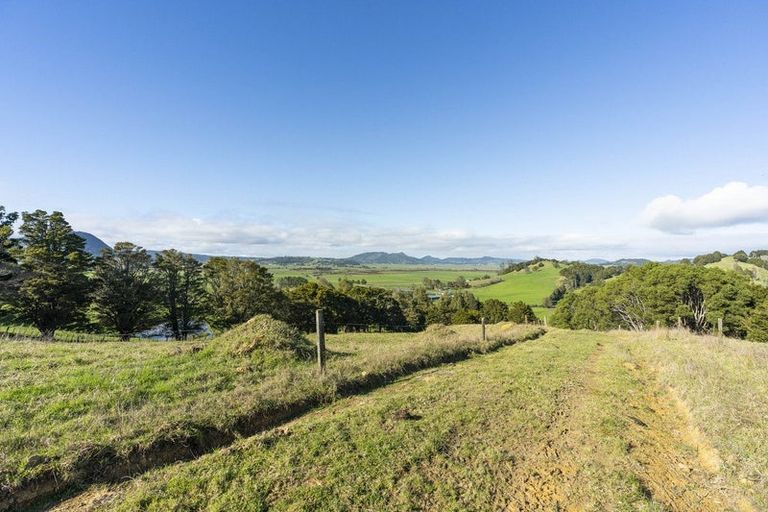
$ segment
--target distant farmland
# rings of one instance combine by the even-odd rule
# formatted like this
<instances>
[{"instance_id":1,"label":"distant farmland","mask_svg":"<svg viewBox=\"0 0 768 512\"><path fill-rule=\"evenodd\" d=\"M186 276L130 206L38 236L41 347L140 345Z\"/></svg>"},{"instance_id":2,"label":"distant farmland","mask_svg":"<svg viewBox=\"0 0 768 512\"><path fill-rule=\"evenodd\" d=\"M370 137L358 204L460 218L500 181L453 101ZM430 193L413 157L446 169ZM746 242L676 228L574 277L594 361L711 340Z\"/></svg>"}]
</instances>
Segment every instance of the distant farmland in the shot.
<instances>
[{"instance_id":1,"label":"distant farmland","mask_svg":"<svg viewBox=\"0 0 768 512\"><path fill-rule=\"evenodd\" d=\"M467 268L457 267L447 269L443 268L388 265L382 265L365 268L358 267L329 269L270 267L270 271L277 278L288 276L298 276L313 280L323 278L335 285L342 277L360 283L363 279L367 285L391 289L411 289L421 285L425 278L447 282L463 277L469 281L471 286L468 290L483 301L493 298L507 303L522 301L534 307L536 314L541 317L547 315L549 310L542 306L543 302L552 292L562 279L559 273L565 265L555 268L552 262L546 261L541 268L529 272L523 271L514 272L498 276L498 269L494 267L483 268L471 267ZM498 283L485 284L494 279L502 279Z\"/></svg>"},{"instance_id":2,"label":"distant farmland","mask_svg":"<svg viewBox=\"0 0 768 512\"><path fill-rule=\"evenodd\" d=\"M532 306L536 315L541 318L548 316L552 310L542 306L543 302L563 279L559 272L565 265L555 268L552 262L546 260L541 268L529 272L519 271L501 275L502 281L485 287L471 289L472 293L479 299L484 301L493 298L509 303L516 301L522 301Z\"/></svg>"},{"instance_id":3,"label":"distant farmland","mask_svg":"<svg viewBox=\"0 0 768 512\"><path fill-rule=\"evenodd\" d=\"M466 280L478 279L488 276L495 276L498 269L494 267L485 269L473 267L461 268L437 269L433 267L417 267L387 266L383 265L369 268L354 267L350 268L326 269L313 269L309 268L299 269L275 267L270 267L269 271L277 278L287 276L298 276L313 280L323 277L334 285L339 279L344 278L356 281L365 280L368 285L391 289L411 289L421 285L424 278L446 282L453 281L462 275Z\"/></svg>"}]
</instances>

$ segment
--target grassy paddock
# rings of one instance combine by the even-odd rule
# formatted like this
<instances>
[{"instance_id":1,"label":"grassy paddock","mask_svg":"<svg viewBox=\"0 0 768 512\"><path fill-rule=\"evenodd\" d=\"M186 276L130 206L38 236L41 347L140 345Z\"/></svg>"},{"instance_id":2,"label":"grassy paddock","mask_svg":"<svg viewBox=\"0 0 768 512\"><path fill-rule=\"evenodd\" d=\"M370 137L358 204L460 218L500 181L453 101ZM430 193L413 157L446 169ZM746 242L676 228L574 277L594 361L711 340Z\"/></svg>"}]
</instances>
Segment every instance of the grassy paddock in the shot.
<instances>
[{"instance_id":1,"label":"grassy paddock","mask_svg":"<svg viewBox=\"0 0 768 512\"><path fill-rule=\"evenodd\" d=\"M411 289L422 285L423 278L438 279L444 282L453 281L462 275L466 280L478 279L486 275L494 276L498 269L483 270L470 267L458 269L436 269L432 267L403 269L399 267L389 268L384 267L362 270L356 266L352 268L341 268L331 271L303 269L269 268L276 278L290 276L304 277L310 280L314 280L323 277L333 284L337 283L339 279L344 278L358 281L366 279L367 285L390 289Z\"/></svg>"},{"instance_id":2,"label":"grassy paddock","mask_svg":"<svg viewBox=\"0 0 768 512\"><path fill-rule=\"evenodd\" d=\"M120 336L112 334L88 333L65 330L56 330L54 337L54 341L74 343L98 342L113 341L120 341ZM21 338L40 338L40 332L36 327L32 326L13 324L0 324L0 340L4 339ZM130 341L140 341L140 338L131 338Z\"/></svg>"},{"instance_id":3,"label":"grassy paddock","mask_svg":"<svg viewBox=\"0 0 768 512\"><path fill-rule=\"evenodd\" d=\"M764 286L768 286L768 270L749 263L736 261L732 256L726 256L722 260L706 265L709 267L719 268L726 271L743 270L749 271L753 275L752 280L756 283Z\"/></svg>"},{"instance_id":4,"label":"grassy paddock","mask_svg":"<svg viewBox=\"0 0 768 512\"><path fill-rule=\"evenodd\" d=\"M246 354L231 351L232 346L247 346L255 335L248 325L208 342L85 343L79 344L7 341L0 345L0 497L9 500L37 478L55 480L54 490L82 481L121 476L166 461L152 452L161 448L187 447L185 457L193 446L202 451L230 442L238 435L247 434L308 407L335 399L338 395L372 387L409 372L494 349L534 333L537 328L507 324L489 327L490 339L482 343L478 326L454 326L418 334L347 334L327 337L330 354L326 376L318 379L313 362L283 350L256 350ZM176 449L169 458L183 458Z\"/></svg>"},{"instance_id":5,"label":"grassy paddock","mask_svg":"<svg viewBox=\"0 0 768 512\"><path fill-rule=\"evenodd\" d=\"M529 273L522 271L513 272L502 275L502 282L488 286L470 289L480 300L495 298L506 302L521 301L533 306L541 306L545 298L549 296L563 278L559 273L563 266L555 268L552 262L546 261L541 269L533 270Z\"/></svg>"},{"instance_id":6,"label":"grassy paddock","mask_svg":"<svg viewBox=\"0 0 768 512\"><path fill-rule=\"evenodd\" d=\"M735 364L753 350L734 345L720 348L705 340L655 339L656 334L572 332L556 330L534 342L509 347L484 357L421 372L363 396L352 397L198 459L153 471L131 482L109 488L95 488L77 499L100 502L99 510L137 511L256 510L546 510L685 511L762 510L751 505L765 499L765 489L755 486L750 497L729 472L720 472L707 462L707 441L693 436L699 420L686 414L667 387L667 378L693 384L721 413L706 420L722 422L722 436L732 427L741 440L733 443L732 455L743 466L760 472L766 459L764 392L755 406L731 402L742 387L765 378L755 369L733 381L708 382L705 375L715 378L716 364L707 370L711 356L725 365ZM654 366L670 356L675 361L693 360L693 367L680 373L675 362ZM757 437L748 444L745 428L755 429ZM729 415L755 424L747 428ZM745 417L736 414L749 407Z\"/></svg>"}]
</instances>

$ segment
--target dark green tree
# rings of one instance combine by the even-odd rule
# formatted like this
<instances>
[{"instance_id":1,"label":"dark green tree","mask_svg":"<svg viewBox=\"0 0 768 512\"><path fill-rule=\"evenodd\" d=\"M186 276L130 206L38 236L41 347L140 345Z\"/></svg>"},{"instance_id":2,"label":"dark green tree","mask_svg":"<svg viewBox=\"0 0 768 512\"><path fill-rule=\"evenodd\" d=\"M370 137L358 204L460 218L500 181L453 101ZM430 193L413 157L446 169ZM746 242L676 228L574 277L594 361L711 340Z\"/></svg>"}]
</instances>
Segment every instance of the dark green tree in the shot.
<instances>
[{"instance_id":1,"label":"dark green tree","mask_svg":"<svg viewBox=\"0 0 768 512\"><path fill-rule=\"evenodd\" d=\"M411 330L421 330L425 328L427 324L427 314L431 306L431 302L425 288L418 287L412 290L396 290L393 295L398 302L407 324Z\"/></svg>"},{"instance_id":2,"label":"dark green tree","mask_svg":"<svg viewBox=\"0 0 768 512\"><path fill-rule=\"evenodd\" d=\"M119 242L111 249L104 249L96 260L93 275L94 288L92 297L95 312L101 324L118 333L124 341L129 339L131 334L150 327L157 318L160 293L157 276L153 270L151 256L142 248L128 242Z\"/></svg>"},{"instance_id":3,"label":"dark green tree","mask_svg":"<svg viewBox=\"0 0 768 512\"><path fill-rule=\"evenodd\" d=\"M273 286L273 278L266 268L253 261L234 258L214 257L204 264L204 272L210 287L210 321L215 327L226 328L244 322L258 314L269 314L282 319L284 303L282 294Z\"/></svg>"},{"instance_id":4,"label":"dark green tree","mask_svg":"<svg viewBox=\"0 0 768 512\"><path fill-rule=\"evenodd\" d=\"M208 302L208 298L202 264L192 256L172 249L158 253L154 265L160 278L160 289L165 308L165 319L173 334L176 339L185 339L189 333L199 325L205 315Z\"/></svg>"},{"instance_id":5,"label":"dark green tree","mask_svg":"<svg viewBox=\"0 0 768 512\"><path fill-rule=\"evenodd\" d=\"M451 315L451 324L455 325L476 324L480 323L481 315L480 311L474 310L460 310Z\"/></svg>"},{"instance_id":6,"label":"dark green tree","mask_svg":"<svg viewBox=\"0 0 768 512\"><path fill-rule=\"evenodd\" d=\"M361 321L362 316L358 302L351 297L331 287L322 285L315 282L311 282L292 289L286 292L287 299L290 301L288 322L307 332L315 330L315 309L323 309L326 331L331 332L336 332L343 326L358 326L365 323Z\"/></svg>"},{"instance_id":7,"label":"dark green tree","mask_svg":"<svg viewBox=\"0 0 768 512\"><path fill-rule=\"evenodd\" d=\"M553 316L553 325L574 328L607 329L619 327L635 330L648 329L657 322L664 326L676 325L678 317L685 327L695 332L712 332L719 318L723 319L725 335L743 338L747 333L748 319L755 307L765 299L768 292L765 288L752 284L748 278L739 274L701 265L666 265L651 263L630 268L617 278L584 288L577 293L568 292L558 305Z\"/></svg>"},{"instance_id":8,"label":"dark green tree","mask_svg":"<svg viewBox=\"0 0 768 512\"><path fill-rule=\"evenodd\" d=\"M536 317L530 305L527 304L521 301L517 301L509 304L509 309L508 320L517 323L531 323L536 321Z\"/></svg>"},{"instance_id":9,"label":"dark green tree","mask_svg":"<svg viewBox=\"0 0 768 512\"><path fill-rule=\"evenodd\" d=\"M353 287L347 294L358 302L358 318L356 323L360 323L376 325L381 333L382 329L397 330L404 328L406 321L402 310L399 303L394 297L392 292L386 289L370 287Z\"/></svg>"},{"instance_id":10,"label":"dark green tree","mask_svg":"<svg viewBox=\"0 0 768 512\"><path fill-rule=\"evenodd\" d=\"M496 323L508 320L509 310L508 305L497 299L488 299L482 303L481 312L482 310L482 315L485 319L487 323Z\"/></svg>"},{"instance_id":11,"label":"dark green tree","mask_svg":"<svg viewBox=\"0 0 768 512\"><path fill-rule=\"evenodd\" d=\"M477 299L471 292L464 290L459 290L442 296L437 301L433 303L427 312L427 323L432 324L451 324L454 314L460 311L480 311L480 303Z\"/></svg>"},{"instance_id":12,"label":"dark green tree","mask_svg":"<svg viewBox=\"0 0 768 512\"><path fill-rule=\"evenodd\" d=\"M22 237L23 249L19 251L18 262L27 275L19 288L16 303L21 319L32 323L39 329L43 338L52 339L57 329L83 320L85 307L88 301L89 281L86 274L91 264L91 258L84 250L85 241L74 233L61 212L48 213L40 210L30 213L26 212L22 213L22 224L19 231Z\"/></svg>"},{"instance_id":13,"label":"dark green tree","mask_svg":"<svg viewBox=\"0 0 768 512\"><path fill-rule=\"evenodd\" d=\"M760 342L764 343L768 342L768 303L763 302L753 311L748 321L746 338L751 341Z\"/></svg>"},{"instance_id":14,"label":"dark green tree","mask_svg":"<svg viewBox=\"0 0 768 512\"><path fill-rule=\"evenodd\" d=\"M280 290L284 290L296 287L304 284L309 281L304 277L296 276L285 276L277 279L276 282L276 287Z\"/></svg>"},{"instance_id":15,"label":"dark green tree","mask_svg":"<svg viewBox=\"0 0 768 512\"><path fill-rule=\"evenodd\" d=\"M0 303L7 301L11 301L22 279L23 275L14 254L18 249L18 240L12 237L14 232L13 227L19 215L15 212L6 212L5 206L0 206Z\"/></svg>"}]
</instances>

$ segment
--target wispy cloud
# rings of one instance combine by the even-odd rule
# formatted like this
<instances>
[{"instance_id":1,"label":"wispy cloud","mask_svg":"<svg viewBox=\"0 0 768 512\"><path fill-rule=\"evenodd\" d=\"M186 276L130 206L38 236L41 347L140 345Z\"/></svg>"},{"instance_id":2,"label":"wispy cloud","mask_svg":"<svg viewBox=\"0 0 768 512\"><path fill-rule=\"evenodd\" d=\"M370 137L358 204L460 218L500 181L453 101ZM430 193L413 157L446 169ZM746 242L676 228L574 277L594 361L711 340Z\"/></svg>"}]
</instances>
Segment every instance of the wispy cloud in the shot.
<instances>
[{"instance_id":1,"label":"wispy cloud","mask_svg":"<svg viewBox=\"0 0 768 512\"><path fill-rule=\"evenodd\" d=\"M301 225L283 225L240 218L200 218L164 213L131 218L114 218L73 215L69 218L76 229L90 232L110 243L125 240L153 249L175 248L189 252L228 255L259 256L286 255L348 256L356 252L374 250L405 251L418 256L428 254L439 256L461 255L468 256L492 255L506 257L520 257L538 254L566 254L576 256L596 253L621 251L625 246L621 242L594 235L571 234L547 236L487 235L459 229L438 229L426 227L387 227L357 223L309 223Z\"/></svg>"},{"instance_id":2,"label":"wispy cloud","mask_svg":"<svg viewBox=\"0 0 768 512\"><path fill-rule=\"evenodd\" d=\"M699 229L732 226L743 224L768 221L768 186L751 186L742 182L731 182L696 198L683 199L675 195L668 195L654 199L646 207L642 216L648 226L663 232L675 234L690 234Z\"/></svg>"}]
</instances>

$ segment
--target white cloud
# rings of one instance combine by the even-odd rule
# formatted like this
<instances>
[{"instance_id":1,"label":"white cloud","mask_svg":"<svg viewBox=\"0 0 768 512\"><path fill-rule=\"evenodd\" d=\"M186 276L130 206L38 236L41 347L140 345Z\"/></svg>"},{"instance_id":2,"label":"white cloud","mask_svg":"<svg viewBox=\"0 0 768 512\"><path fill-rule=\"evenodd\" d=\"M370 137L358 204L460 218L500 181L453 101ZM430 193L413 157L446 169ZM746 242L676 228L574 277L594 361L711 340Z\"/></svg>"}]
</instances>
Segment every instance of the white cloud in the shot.
<instances>
[{"instance_id":1,"label":"white cloud","mask_svg":"<svg viewBox=\"0 0 768 512\"><path fill-rule=\"evenodd\" d=\"M644 221L648 226L663 232L677 234L688 234L702 228L713 228L768 221L768 186L751 186L742 182L731 182L721 187L718 187L700 197L685 199L672 195L656 198L647 205L642 216Z\"/></svg>"},{"instance_id":2,"label":"white cloud","mask_svg":"<svg viewBox=\"0 0 768 512\"><path fill-rule=\"evenodd\" d=\"M330 256L346 256L365 251L404 251L416 256L431 254L435 256L480 256L521 257L558 254L562 257L588 257L593 253L620 252L625 248L623 243L602 236L577 234L528 236L478 234L467 230L420 227L387 227L355 222L320 223L309 220L303 225L287 225L230 217L203 218L173 214L156 214L123 219L73 214L69 218L74 228L94 234L110 244L120 241L130 241L151 249L174 248L188 252L223 255L260 256L295 255Z\"/></svg>"}]
</instances>

